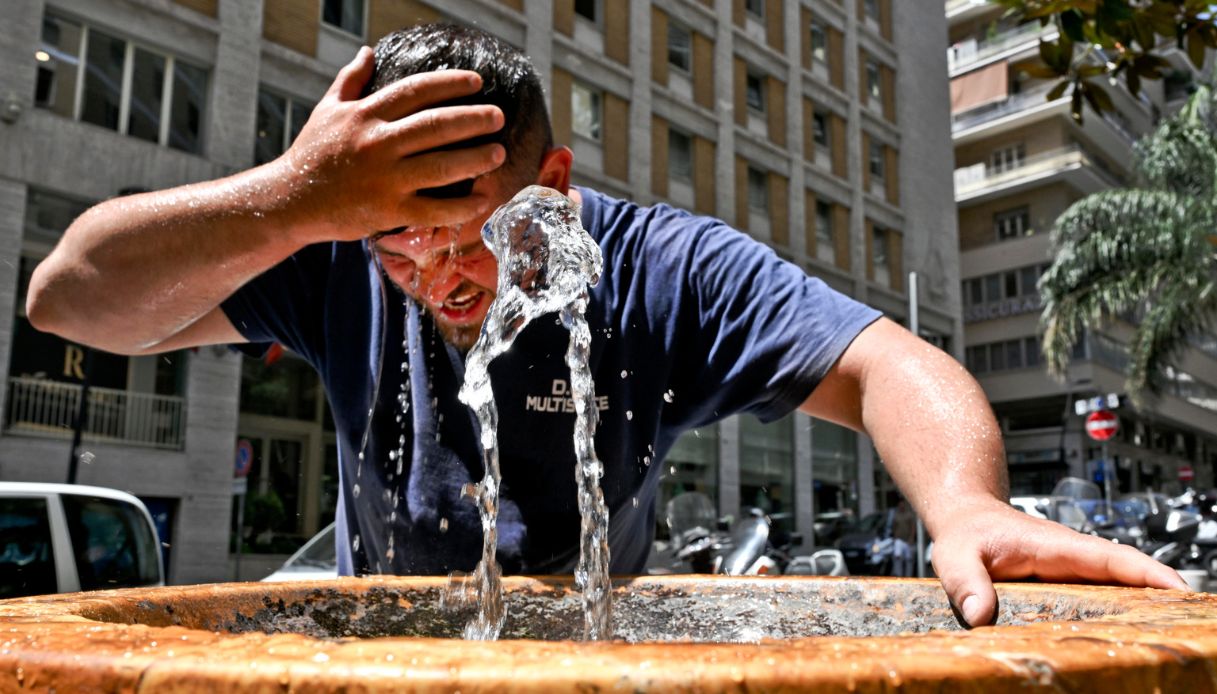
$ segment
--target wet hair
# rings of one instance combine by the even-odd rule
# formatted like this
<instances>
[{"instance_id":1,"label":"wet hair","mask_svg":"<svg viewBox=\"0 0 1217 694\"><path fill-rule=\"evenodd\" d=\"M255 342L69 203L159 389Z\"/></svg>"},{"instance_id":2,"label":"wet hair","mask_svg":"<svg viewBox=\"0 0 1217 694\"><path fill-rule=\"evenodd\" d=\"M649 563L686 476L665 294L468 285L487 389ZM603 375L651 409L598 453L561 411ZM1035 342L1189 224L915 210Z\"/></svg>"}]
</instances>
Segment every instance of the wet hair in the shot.
<instances>
[{"instance_id":1,"label":"wet hair","mask_svg":"<svg viewBox=\"0 0 1217 694\"><path fill-rule=\"evenodd\" d=\"M499 106L505 117L505 125L500 132L456 143L453 147L464 147L496 141L505 147L508 156L503 168L524 186L534 181L543 156L553 145L553 135L540 80L531 62L521 51L499 38L479 29L448 23L433 23L414 26L390 33L381 39L375 47L375 69L366 91L373 92L407 76L443 69L463 69L477 72L482 77L483 87L477 94L448 102L443 105L488 104Z\"/></svg>"}]
</instances>

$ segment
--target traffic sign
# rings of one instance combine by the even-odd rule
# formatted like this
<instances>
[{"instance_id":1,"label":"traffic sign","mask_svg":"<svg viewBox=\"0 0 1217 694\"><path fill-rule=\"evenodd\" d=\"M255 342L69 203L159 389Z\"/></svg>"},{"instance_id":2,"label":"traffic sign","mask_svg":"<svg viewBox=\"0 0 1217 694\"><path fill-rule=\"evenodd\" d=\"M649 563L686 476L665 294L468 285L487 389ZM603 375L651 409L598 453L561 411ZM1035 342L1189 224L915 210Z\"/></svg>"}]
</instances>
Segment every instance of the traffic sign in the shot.
<instances>
[{"instance_id":1,"label":"traffic sign","mask_svg":"<svg viewBox=\"0 0 1217 694\"><path fill-rule=\"evenodd\" d=\"M1086 432L1091 438L1097 441L1106 441L1112 438L1119 429L1119 418L1113 413L1106 410L1099 410L1088 415L1085 421Z\"/></svg>"},{"instance_id":2,"label":"traffic sign","mask_svg":"<svg viewBox=\"0 0 1217 694\"><path fill-rule=\"evenodd\" d=\"M234 477L239 478L245 478L250 472L252 467L253 457L253 448L252 443L247 439L243 438L238 441L234 469Z\"/></svg>"},{"instance_id":3,"label":"traffic sign","mask_svg":"<svg viewBox=\"0 0 1217 694\"><path fill-rule=\"evenodd\" d=\"M1194 470L1192 466L1187 464L1181 464L1178 469L1178 478L1180 482L1188 483L1194 481Z\"/></svg>"}]
</instances>

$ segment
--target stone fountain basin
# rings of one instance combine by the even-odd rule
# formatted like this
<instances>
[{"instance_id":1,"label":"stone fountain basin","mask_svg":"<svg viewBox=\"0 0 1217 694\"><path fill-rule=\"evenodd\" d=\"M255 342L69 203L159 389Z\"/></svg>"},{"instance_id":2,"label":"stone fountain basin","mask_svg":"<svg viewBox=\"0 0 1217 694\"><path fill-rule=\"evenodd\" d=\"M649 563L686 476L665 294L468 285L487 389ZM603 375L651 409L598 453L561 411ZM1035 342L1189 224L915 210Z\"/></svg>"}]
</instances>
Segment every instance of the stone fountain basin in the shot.
<instances>
[{"instance_id":1,"label":"stone fountain basin","mask_svg":"<svg viewBox=\"0 0 1217 694\"><path fill-rule=\"evenodd\" d=\"M748 578L674 576L615 580L615 642L586 643L575 640L582 632L581 599L567 580L506 578L508 620L501 640L490 644L456 639L470 611L439 606L448 579L384 577L272 584L247 583L107 591L0 601L0 691L298 691L303 692L453 691L471 692L596 691L903 691L1029 692L1034 691L1217 692L1217 595L1139 589L1036 584L999 584L998 624L969 631L961 630L938 583L932 580L822 577Z\"/></svg>"}]
</instances>

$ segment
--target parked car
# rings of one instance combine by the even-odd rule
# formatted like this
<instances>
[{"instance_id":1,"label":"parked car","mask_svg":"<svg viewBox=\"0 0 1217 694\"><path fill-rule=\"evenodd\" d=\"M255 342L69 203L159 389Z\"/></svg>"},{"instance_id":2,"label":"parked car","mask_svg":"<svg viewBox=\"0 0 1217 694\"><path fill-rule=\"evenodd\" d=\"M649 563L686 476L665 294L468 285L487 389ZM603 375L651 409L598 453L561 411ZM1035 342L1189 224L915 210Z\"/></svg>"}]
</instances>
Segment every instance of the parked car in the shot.
<instances>
[{"instance_id":1,"label":"parked car","mask_svg":"<svg viewBox=\"0 0 1217 694\"><path fill-rule=\"evenodd\" d=\"M128 587L165 585L160 545L152 518L143 503L133 495L113 489L92 486L40 483L0 482L0 599L33 595Z\"/></svg>"},{"instance_id":2,"label":"parked car","mask_svg":"<svg viewBox=\"0 0 1217 694\"><path fill-rule=\"evenodd\" d=\"M267 582L328 579L338 577L337 566L335 531L335 524L331 523L304 544L276 571L260 580Z\"/></svg>"}]
</instances>

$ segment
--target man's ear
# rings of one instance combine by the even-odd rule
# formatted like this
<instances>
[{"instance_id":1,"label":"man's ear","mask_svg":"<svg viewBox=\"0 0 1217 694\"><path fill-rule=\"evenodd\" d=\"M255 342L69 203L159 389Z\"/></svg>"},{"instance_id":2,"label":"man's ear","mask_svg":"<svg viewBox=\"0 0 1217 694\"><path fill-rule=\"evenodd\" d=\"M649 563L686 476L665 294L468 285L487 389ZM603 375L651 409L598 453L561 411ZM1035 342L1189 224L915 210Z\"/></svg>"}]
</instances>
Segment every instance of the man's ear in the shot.
<instances>
[{"instance_id":1,"label":"man's ear","mask_svg":"<svg viewBox=\"0 0 1217 694\"><path fill-rule=\"evenodd\" d=\"M571 168L573 163L573 151L568 147L560 145L551 148L543 156L536 183L556 190L565 195L569 193Z\"/></svg>"}]
</instances>

